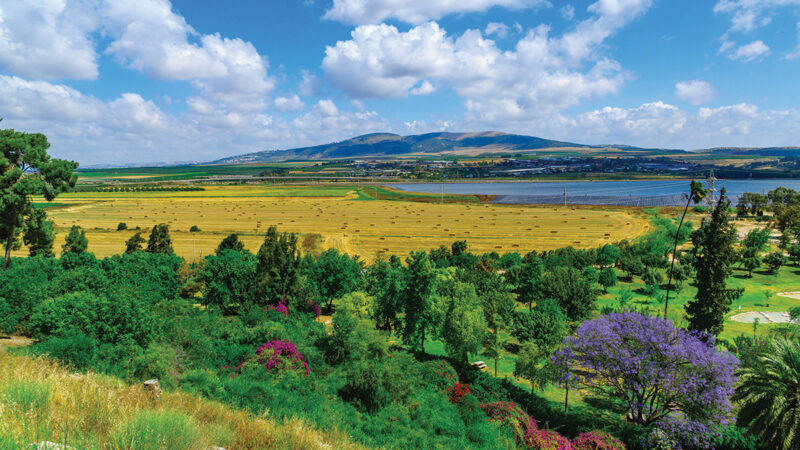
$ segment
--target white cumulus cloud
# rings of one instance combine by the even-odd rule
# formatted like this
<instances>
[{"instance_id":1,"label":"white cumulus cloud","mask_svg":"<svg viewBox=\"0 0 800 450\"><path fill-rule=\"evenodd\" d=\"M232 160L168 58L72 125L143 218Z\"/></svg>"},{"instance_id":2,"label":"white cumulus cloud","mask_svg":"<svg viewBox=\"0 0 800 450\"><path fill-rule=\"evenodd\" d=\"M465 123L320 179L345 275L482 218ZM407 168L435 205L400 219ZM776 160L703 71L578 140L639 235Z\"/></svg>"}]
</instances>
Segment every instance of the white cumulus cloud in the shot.
<instances>
[{"instance_id":1,"label":"white cumulus cloud","mask_svg":"<svg viewBox=\"0 0 800 450\"><path fill-rule=\"evenodd\" d=\"M675 95L678 99L689 102L694 105L699 105L713 100L716 96L716 90L710 83L700 80L692 80L679 82L675 85Z\"/></svg>"},{"instance_id":2,"label":"white cumulus cloud","mask_svg":"<svg viewBox=\"0 0 800 450\"><path fill-rule=\"evenodd\" d=\"M588 7L591 17L578 23L574 28L560 36L552 36L548 26L542 25L530 30L516 44L513 50L504 51L477 30L468 30L457 36L449 35L437 22L427 22L403 32L388 24L358 26L351 34L351 39L327 47L323 65L326 77L334 87L339 88L352 98L396 98L419 92L425 82L450 85L464 101L469 119L498 124L549 114L577 105L584 99L617 93L628 76L617 62L603 55L603 43L608 37L646 11L651 4L651 0L599 0Z\"/></svg>"},{"instance_id":3,"label":"white cumulus cloud","mask_svg":"<svg viewBox=\"0 0 800 450\"><path fill-rule=\"evenodd\" d=\"M297 112L301 111L305 108L305 104L300 100L299 96L295 94L289 97L279 97L275 98L274 103L275 107L278 111L285 112Z\"/></svg>"},{"instance_id":4,"label":"white cumulus cloud","mask_svg":"<svg viewBox=\"0 0 800 450\"><path fill-rule=\"evenodd\" d=\"M769 53L770 49L762 40L757 40L741 46L729 55L730 59L746 62L750 62L761 58Z\"/></svg>"},{"instance_id":5,"label":"white cumulus cloud","mask_svg":"<svg viewBox=\"0 0 800 450\"><path fill-rule=\"evenodd\" d=\"M0 5L0 68L24 77L49 80L66 78L81 79L95 79L98 75L97 55L94 42L89 33L97 28L97 17L94 2L90 0L42 0L34 1L12 0L1 0Z\"/></svg>"},{"instance_id":6,"label":"white cumulus cloud","mask_svg":"<svg viewBox=\"0 0 800 450\"><path fill-rule=\"evenodd\" d=\"M353 25L376 24L388 19L394 19L413 24L420 24L429 20L436 19L455 13L466 13L483 11L492 7L502 7L515 9L524 8L534 8L551 5L549 0L395 0L333 0L332 6L326 11L324 18Z\"/></svg>"}]
</instances>

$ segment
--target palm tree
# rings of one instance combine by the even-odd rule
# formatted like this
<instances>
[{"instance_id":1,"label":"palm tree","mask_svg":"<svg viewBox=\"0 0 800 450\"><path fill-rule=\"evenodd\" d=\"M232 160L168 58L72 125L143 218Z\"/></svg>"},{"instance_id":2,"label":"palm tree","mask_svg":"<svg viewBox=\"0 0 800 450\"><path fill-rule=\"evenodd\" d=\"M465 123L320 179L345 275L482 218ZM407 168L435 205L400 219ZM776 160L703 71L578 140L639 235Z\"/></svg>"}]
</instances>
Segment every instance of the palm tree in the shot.
<instances>
[{"instance_id":1,"label":"palm tree","mask_svg":"<svg viewBox=\"0 0 800 450\"><path fill-rule=\"evenodd\" d=\"M677 248L680 230L683 223L689 207L692 201L696 204L703 200L706 196L707 192L702 183L698 181L692 180L690 184L690 193L676 232L674 246L667 285L665 301L664 318L667 319L667 314L670 290L673 277L673 272L675 260L677 257Z\"/></svg>"},{"instance_id":2,"label":"palm tree","mask_svg":"<svg viewBox=\"0 0 800 450\"><path fill-rule=\"evenodd\" d=\"M759 437L766 448L785 450L800 449L800 340L777 339L768 351L759 358L761 364L757 367L743 369L739 372L740 382L733 399L741 405L738 422L742 425L747 426L750 432Z\"/></svg>"}]
</instances>

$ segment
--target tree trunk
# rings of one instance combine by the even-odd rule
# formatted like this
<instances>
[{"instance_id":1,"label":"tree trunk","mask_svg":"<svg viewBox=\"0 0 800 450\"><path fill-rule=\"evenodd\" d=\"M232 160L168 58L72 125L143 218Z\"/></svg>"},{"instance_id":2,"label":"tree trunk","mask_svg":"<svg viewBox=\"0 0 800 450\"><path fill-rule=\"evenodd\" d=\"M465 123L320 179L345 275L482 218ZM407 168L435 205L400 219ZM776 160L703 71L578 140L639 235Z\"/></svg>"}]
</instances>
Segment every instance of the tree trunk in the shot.
<instances>
[{"instance_id":1,"label":"tree trunk","mask_svg":"<svg viewBox=\"0 0 800 450\"><path fill-rule=\"evenodd\" d=\"M494 376L497 377L498 357L495 357L494 360Z\"/></svg>"},{"instance_id":2,"label":"tree trunk","mask_svg":"<svg viewBox=\"0 0 800 450\"><path fill-rule=\"evenodd\" d=\"M13 243L14 237L14 225L12 224L16 222L16 216L12 222L11 229L10 227L9 233L10 233L7 239L4 258L3 267L4 270L10 266L10 260L11 248Z\"/></svg>"},{"instance_id":3,"label":"tree trunk","mask_svg":"<svg viewBox=\"0 0 800 450\"><path fill-rule=\"evenodd\" d=\"M691 204L692 197L690 192L689 198L686 205L677 229L676 232L674 247L671 262L668 281L667 285L665 301L664 318L667 319L667 312L668 308L669 296L672 280L675 260L677 256L677 248L680 230L681 228L688 210L688 206Z\"/></svg>"},{"instance_id":4,"label":"tree trunk","mask_svg":"<svg viewBox=\"0 0 800 450\"><path fill-rule=\"evenodd\" d=\"M566 387L565 398L564 405L564 409L565 415L568 411L568 403L569 389L569 385L567 382Z\"/></svg>"}]
</instances>

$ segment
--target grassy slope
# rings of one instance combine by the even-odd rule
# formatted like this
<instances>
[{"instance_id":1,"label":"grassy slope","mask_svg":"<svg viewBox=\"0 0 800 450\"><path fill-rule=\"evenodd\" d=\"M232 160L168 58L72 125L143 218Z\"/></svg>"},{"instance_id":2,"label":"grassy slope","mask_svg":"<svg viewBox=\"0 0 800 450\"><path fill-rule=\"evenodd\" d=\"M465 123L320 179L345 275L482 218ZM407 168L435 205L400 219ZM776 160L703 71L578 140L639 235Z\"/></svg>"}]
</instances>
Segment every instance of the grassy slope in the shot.
<instances>
[{"instance_id":1,"label":"grassy slope","mask_svg":"<svg viewBox=\"0 0 800 450\"><path fill-rule=\"evenodd\" d=\"M131 386L111 377L91 373L75 375L51 360L11 354L0 343L0 449L24 448L31 443L49 441L68 445L74 448L151 448L141 444L132 446L128 443L120 444L122 437L128 436L136 421L152 420L162 425L155 430L162 432L169 448L209 448L219 446L231 449L292 448L301 449L324 448L360 448L348 442L344 434L318 431L300 419L290 419L282 422L232 409L220 403L209 401L181 392L165 392L160 401L153 400L140 385ZM166 415L184 420L183 426L159 419Z\"/></svg>"}]
</instances>

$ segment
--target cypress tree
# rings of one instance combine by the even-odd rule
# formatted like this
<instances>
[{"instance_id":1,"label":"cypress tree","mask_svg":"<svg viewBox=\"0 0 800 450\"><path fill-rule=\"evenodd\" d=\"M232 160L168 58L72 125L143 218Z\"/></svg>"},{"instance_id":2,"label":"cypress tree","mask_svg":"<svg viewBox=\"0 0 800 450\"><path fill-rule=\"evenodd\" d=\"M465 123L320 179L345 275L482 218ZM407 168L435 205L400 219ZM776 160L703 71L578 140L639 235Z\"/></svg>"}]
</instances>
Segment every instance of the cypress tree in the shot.
<instances>
[{"instance_id":1,"label":"cypress tree","mask_svg":"<svg viewBox=\"0 0 800 450\"><path fill-rule=\"evenodd\" d=\"M727 278L731 275L733 265L737 260L737 253L733 246L738 237L735 228L729 220L728 210L730 203L725 196L725 189L723 188L719 199L709 218L703 220L701 227L692 233L693 247L692 251L698 291L694 299L689 302L686 307L689 321L689 329L708 332L717 335L723 330L724 315L730 310L731 302L742 295L742 289L731 289L727 287Z\"/></svg>"}]
</instances>

